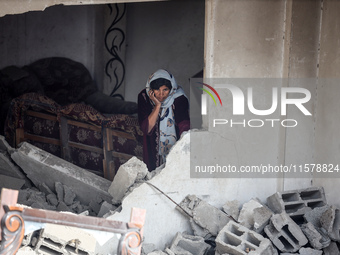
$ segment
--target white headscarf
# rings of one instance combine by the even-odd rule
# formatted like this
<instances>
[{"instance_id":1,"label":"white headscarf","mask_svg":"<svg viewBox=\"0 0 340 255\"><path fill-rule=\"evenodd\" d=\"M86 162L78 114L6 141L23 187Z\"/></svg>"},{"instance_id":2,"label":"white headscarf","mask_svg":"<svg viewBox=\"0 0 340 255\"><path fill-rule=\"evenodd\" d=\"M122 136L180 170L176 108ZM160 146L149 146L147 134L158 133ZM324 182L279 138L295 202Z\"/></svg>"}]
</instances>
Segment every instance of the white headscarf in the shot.
<instances>
[{"instance_id":1,"label":"white headscarf","mask_svg":"<svg viewBox=\"0 0 340 255\"><path fill-rule=\"evenodd\" d=\"M146 86L146 90L148 97L150 88L151 90L150 83L153 81L160 78L166 79L170 81L172 86L168 96L161 104L159 132L159 136L158 153L161 157L161 161L160 164L164 163L165 159L169 152L171 148L175 143L177 139L175 124L175 118L172 107L175 99L180 96L185 94L182 88L178 86L175 79L173 75L167 71L162 69L159 69L149 77Z\"/></svg>"}]
</instances>

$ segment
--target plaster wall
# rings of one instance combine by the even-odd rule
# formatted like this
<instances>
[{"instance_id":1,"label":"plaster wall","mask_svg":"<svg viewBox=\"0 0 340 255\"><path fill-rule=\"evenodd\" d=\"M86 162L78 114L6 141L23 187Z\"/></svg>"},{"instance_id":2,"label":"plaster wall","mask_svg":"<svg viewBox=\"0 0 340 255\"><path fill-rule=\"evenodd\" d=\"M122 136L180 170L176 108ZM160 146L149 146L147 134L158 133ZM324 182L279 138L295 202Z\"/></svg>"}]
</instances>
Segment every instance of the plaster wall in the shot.
<instances>
[{"instance_id":1,"label":"plaster wall","mask_svg":"<svg viewBox=\"0 0 340 255\"><path fill-rule=\"evenodd\" d=\"M188 96L190 95L189 82L189 78L203 69L204 39L204 1L200 0L185 0L183 1L171 1L152 3L140 3L128 4L127 9L128 20L127 25L126 74L126 88L125 93L127 101L137 101L138 93L145 88L146 82L148 78L152 73L161 68L165 69L173 74L177 82L184 90Z\"/></svg>"},{"instance_id":2,"label":"plaster wall","mask_svg":"<svg viewBox=\"0 0 340 255\"><path fill-rule=\"evenodd\" d=\"M15 15L9 15L0 18L0 68L11 65L15 65L20 67L31 63L41 58L52 57L54 56L67 57L84 64L88 69L92 75L97 71L96 59L102 57L102 51L97 51L98 39L100 30L95 28L98 24L100 27L103 23L97 13L102 11L103 6L56 6L48 8L44 11L32 11L27 13Z\"/></svg>"},{"instance_id":3,"label":"plaster wall","mask_svg":"<svg viewBox=\"0 0 340 255\"><path fill-rule=\"evenodd\" d=\"M160 68L166 68L174 74L179 84L183 87L189 96L189 79L203 68L204 30L204 0L184 0L182 1L151 1L144 3L132 3L128 2L124 11L123 4L119 5L118 15L114 4L111 12L107 4L98 4L106 1L97 1L91 5L84 5L91 3L85 1L79 5L69 6L58 5L44 2L44 8L39 7L43 2L36 1L30 4L26 2L12 10L15 1L4 4L2 11L8 10L7 15L0 17L0 69L10 65L23 66L41 58L56 56L68 57L82 63L88 68L100 91L109 95L116 83L114 71L117 73L119 83L123 77L123 71L122 66L118 61L114 61L108 65L108 72L111 76L111 80L105 73L105 69L108 62L113 56L109 54L104 44L106 32L115 19L123 18L113 27L121 29L122 33L117 30L112 31L107 38L107 45L110 51L115 50L124 64L125 72L125 78L121 87L117 92L123 95L127 101L137 101L137 95L144 87L146 81L150 74ZM25 9L31 11L21 14L11 15L8 13L19 13ZM63 4L71 4L72 0L66 3L64 0ZM40 8L45 11L32 11ZM46 7L50 5L56 6Z\"/></svg>"},{"instance_id":4,"label":"plaster wall","mask_svg":"<svg viewBox=\"0 0 340 255\"><path fill-rule=\"evenodd\" d=\"M317 162L339 164L340 146L340 138L339 129L340 121L338 117L339 115L340 103L339 99L340 93L339 79L340 57L340 19L338 14L340 10L340 3L337 1L330 1L328 0L323 2L323 9L321 27L320 46L319 69L319 78L320 82L317 88L317 104L315 132L315 159ZM340 182L340 178L319 178L314 180L314 183L326 187L326 196L328 196L328 201L332 202L339 207L340 203L337 187L339 187Z\"/></svg>"},{"instance_id":5,"label":"plaster wall","mask_svg":"<svg viewBox=\"0 0 340 255\"><path fill-rule=\"evenodd\" d=\"M205 77L214 78L224 77L237 79L252 78L281 78L284 82L275 84L279 89L285 87L296 87L307 88L311 93L311 99L305 106L311 112L313 116L301 116L301 111L294 107L287 107L287 117L273 114L274 118L287 118L298 119L298 126L294 128L286 128L282 127L257 129L233 128L217 130L220 136L227 139L233 144L235 152L225 156L230 158L230 162L238 162L242 165L255 165L261 162L270 162L276 165L323 163L333 163L337 162L340 149L337 129L340 121L336 118L339 107L339 89L338 82L321 82L322 77L332 78L337 77L339 45L338 28L339 19L336 14L339 10L339 2L333 1L235 1L207 0L206 4L205 69ZM324 186L330 204L339 204L337 193L332 187L339 183L338 178L314 178L311 174L305 178L277 178L276 187L277 191L308 187L312 185L320 185ZM211 106L208 110L208 117L204 118L204 126L212 133L217 129L212 127L213 118L231 117L230 113L221 112L218 108ZM254 97L260 101L267 97L271 86L265 85L254 85L253 89L260 92ZM255 182L260 183L254 190L248 189L250 199L253 192L266 191L266 186L261 184L261 178L250 179L245 186ZM226 108L232 109L232 102L231 97L222 93L223 97L231 100L226 100ZM239 184L239 180L228 180L228 184L236 188ZM215 151L224 150L223 144L217 142ZM243 118L250 119L255 116L246 113ZM207 158L212 158L214 154L208 152ZM209 141L202 141L202 148Z\"/></svg>"}]
</instances>

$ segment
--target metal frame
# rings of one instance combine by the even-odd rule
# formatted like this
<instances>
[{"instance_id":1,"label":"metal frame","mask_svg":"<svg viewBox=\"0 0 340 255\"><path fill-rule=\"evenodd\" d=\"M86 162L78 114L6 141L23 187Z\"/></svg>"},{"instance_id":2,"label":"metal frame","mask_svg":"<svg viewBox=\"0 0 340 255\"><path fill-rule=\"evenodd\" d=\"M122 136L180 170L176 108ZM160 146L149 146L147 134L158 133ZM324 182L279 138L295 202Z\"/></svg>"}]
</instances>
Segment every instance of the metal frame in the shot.
<instances>
[{"instance_id":1,"label":"metal frame","mask_svg":"<svg viewBox=\"0 0 340 255\"><path fill-rule=\"evenodd\" d=\"M26 208L16 206L18 194L17 190L2 189L0 201L0 217L1 221L0 236L0 255L14 255L20 247L24 237L25 227L25 221L56 224L81 228L96 230L110 232L121 234L121 235L117 249L117 255L140 255L141 251L142 237L146 211L144 209L132 208L130 222L128 223L89 216L79 215L38 209Z\"/></svg>"}]
</instances>

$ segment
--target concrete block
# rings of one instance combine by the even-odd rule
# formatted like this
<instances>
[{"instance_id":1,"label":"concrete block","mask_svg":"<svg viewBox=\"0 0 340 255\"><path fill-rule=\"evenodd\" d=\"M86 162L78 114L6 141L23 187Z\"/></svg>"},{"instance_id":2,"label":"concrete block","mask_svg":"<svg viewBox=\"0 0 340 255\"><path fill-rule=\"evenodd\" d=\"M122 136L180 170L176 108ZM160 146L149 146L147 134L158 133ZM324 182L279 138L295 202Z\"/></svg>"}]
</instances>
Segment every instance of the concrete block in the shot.
<instances>
[{"instance_id":1,"label":"concrete block","mask_svg":"<svg viewBox=\"0 0 340 255\"><path fill-rule=\"evenodd\" d=\"M204 229L205 229L215 237L219 232L231 219L224 212L204 201L200 199L194 195L189 195L180 203L180 207L175 207L182 212L182 208L186 211L188 215L191 215L192 219L196 223Z\"/></svg>"},{"instance_id":2,"label":"concrete block","mask_svg":"<svg viewBox=\"0 0 340 255\"><path fill-rule=\"evenodd\" d=\"M304 215L304 219L305 217L306 222L309 222L313 224L316 228L320 228L322 227L320 221L320 219L323 213L331 206L328 205L326 205L322 207L317 207L312 210L307 212Z\"/></svg>"},{"instance_id":3,"label":"concrete block","mask_svg":"<svg viewBox=\"0 0 340 255\"><path fill-rule=\"evenodd\" d=\"M236 221L238 219L240 211L240 202L237 200L231 200L233 201L228 201L224 204L222 209L226 214L230 216Z\"/></svg>"},{"instance_id":4,"label":"concrete block","mask_svg":"<svg viewBox=\"0 0 340 255\"><path fill-rule=\"evenodd\" d=\"M302 225L301 224L301 229L309 241L310 245L314 248L319 250L328 246L330 246L329 245L331 241L329 237L326 232L323 228L317 228L310 222L307 223Z\"/></svg>"},{"instance_id":5,"label":"concrete block","mask_svg":"<svg viewBox=\"0 0 340 255\"><path fill-rule=\"evenodd\" d=\"M323 187L311 187L304 189L287 191L281 192L277 192L271 196L267 197L267 204L270 209L275 213L279 213L286 212L295 222L300 223L304 223L303 215L309 211L317 207L321 207L327 204Z\"/></svg>"},{"instance_id":6,"label":"concrete block","mask_svg":"<svg viewBox=\"0 0 340 255\"><path fill-rule=\"evenodd\" d=\"M268 225L269 222L271 217L272 217L273 213L268 207L264 206L256 208L255 207L253 215L254 221L253 230L258 233L262 233L266 225Z\"/></svg>"},{"instance_id":7,"label":"concrete block","mask_svg":"<svg viewBox=\"0 0 340 255\"><path fill-rule=\"evenodd\" d=\"M265 238L261 235L233 221L229 221L227 225L221 230L216 238L216 251L220 254L229 254L242 255L246 254L269 255L274 255L278 254L276 249L273 246L269 239Z\"/></svg>"},{"instance_id":8,"label":"concrete block","mask_svg":"<svg viewBox=\"0 0 340 255\"><path fill-rule=\"evenodd\" d=\"M300 255L322 255L323 251L322 253L322 250L318 250L310 248L304 248L304 247L300 249L299 252Z\"/></svg>"},{"instance_id":9,"label":"concrete block","mask_svg":"<svg viewBox=\"0 0 340 255\"><path fill-rule=\"evenodd\" d=\"M339 209L333 206L331 206L323 213L320 219L321 226L326 230L330 238L334 241L340 241L340 213Z\"/></svg>"},{"instance_id":10,"label":"concrete block","mask_svg":"<svg viewBox=\"0 0 340 255\"><path fill-rule=\"evenodd\" d=\"M116 204L120 203L127 193L129 189L136 181L140 181L145 177L148 172L147 165L136 157L133 157L124 164L120 166L108 190L109 194L113 197L112 202Z\"/></svg>"},{"instance_id":11,"label":"concrete block","mask_svg":"<svg viewBox=\"0 0 340 255\"><path fill-rule=\"evenodd\" d=\"M246 228L253 229L254 224L254 220L253 213L255 208L258 208L263 206L259 199L257 198L254 199L254 198L249 201L243 204L239 214L239 216L237 220L240 224L246 227Z\"/></svg>"},{"instance_id":12,"label":"concrete block","mask_svg":"<svg viewBox=\"0 0 340 255\"><path fill-rule=\"evenodd\" d=\"M38 148L28 143L25 142L11 154L12 159L20 166L27 175L27 176L34 184L38 188L40 184L45 183L53 192L55 189L55 182L59 182L72 188L78 199L82 204L86 204L99 195L104 200L109 202L112 198L107 191L110 186L111 182L82 168L74 165L64 160Z\"/></svg>"},{"instance_id":13,"label":"concrete block","mask_svg":"<svg viewBox=\"0 0 340 255\"><path fill-rule=\"evenodd\" d=\"M103 216L111 211L113 211L117 209L117 207L105 201L101 204L100 208L99 213L98 211L97 217L103 217Z\"/></svg>"},{"instance_id":14,"label":"concrete block","mask_svg":"<svg viewBox=\"0 0 340 255\"><path fill-rule=\"evenodd\" d=\"M290 253L298 251L300 248L308 243L308 241L306 237L303 233L299 226L291 219L287 213L284 212L280 214L276 214L271 217L270 224L266 226L264 230L267 235L273 243L280 251L285 252L290 252Z\"/></svg>"},{"instance_id":15,"label":"concrete block","mask_svg":"<svg viewBox=\"0 0 340 255\"><path fill-rule=\"evenodd\" d=\"M324 248L323 250L324 254L325 255L336 255L340 254L340 250L338 244L335 242L331 242L329 246Z\"/></svg>"},{"instance_id":16,"label":"concrete block","mask_svg":"<svg viewBox=\"0 0 340 255\"><path fill-rule=\"evenodd\" d=\"M264 206L258 198L254 198L256 199L252 199L248 202L243 204L237 221L242 225L248 228L257 232L257 233L261 233L266 225L267 225L273 213L268 207Z\"/></svg>"},{"instance_id":17,"label":"concrete block","mask_svg":"<svg viewBox=\"0 0 340 255\"><path fill-rule=\"evenodd\" d=\"M183 233L178 232L174 238L171 245L169 249L176 254L191 255L204 255L206 250L210 248L210 245L207 244L202 237L194 236Z\"/></svg>"}]
</instances>

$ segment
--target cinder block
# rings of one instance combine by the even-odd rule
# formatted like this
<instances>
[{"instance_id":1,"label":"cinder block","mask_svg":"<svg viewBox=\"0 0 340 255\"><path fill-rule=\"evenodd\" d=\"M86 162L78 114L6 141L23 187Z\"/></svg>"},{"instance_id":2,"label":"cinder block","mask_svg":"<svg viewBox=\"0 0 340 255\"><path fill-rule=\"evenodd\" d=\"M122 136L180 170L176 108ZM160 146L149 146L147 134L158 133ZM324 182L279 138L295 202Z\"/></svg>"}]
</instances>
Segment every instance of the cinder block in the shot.
<instances>
[{"instance_id":1,"label":"cinder block","mask_svg":"<svg viewBox=\"0 0 340 255\"><path fill-rule=\"evenodd\" d=\"M204 255L206 250L210 248L210 245L207 244L202 237L194 236L183 233L178 232L172 242L171 247L170 245L170 250L176 254L199 255Z\"/></svg>"},{"instance_id":2,"label":"cinder block","mask_svg":"<svg viewBox=\"0 0 340 255\"><path fill-rule=\"evenodd\" d=\"M331 241L329 237L322 228L317 228L311 223L309 222L300 226L303 232L309 241L310 245L314 248L319 250L328 246L330 246L329 245Z\"/></svg>"},{"instance_id":3,"label":"cinder block","mask_svg":"<svg viewBox=\"0 0 340 255\"><path fill-rule=\"evenodd\" d=\"M227 214L217 208L198 198L194 195L189 195L180 203L180 207L175 207L181 212L185 211L184 215L186 216L190 215L195 223L197 223L201 227L209 232L211 235L216 236L219 232L230 220Z\"/></svg>"},{"instance_id":4,"label":"cinder block","mask_svg":"<svg viewBox=\"0 0 340 255\"><path fill-rule=\"evenodd\" d=\"M216 249L217 253L222 254L243 255L247 254L265 255L274 255L278 254L277 250L273 246L269 239L265 238L261 235L233 221L229 221L227 225L222 229L216 238Z\"/></svg>"},{"instance_id":5,"label":"cinder block","mask_svg":"<svg viewBox=\"0 0 340 255\"><path fill-rule=\"evenodd\" d=\"M267 198L267 204L270 209L275 213L280 214L278 213L286 212L295 222L299 223L304 223L303 215L309 211L315 208L327 205L323 187L311 187L306 189L294 190L281 192L277 192L271 196Z\"/></svg>"},{"instance_id":6,"label":"cinder block","mask_svg":"<svg viewBox=\"0 0 340 255\"><path fill-rule=\"evenodd\" d=\"M273 243L280 251L285 252L290 252L290 253L298 251L301 247L308 243L308 241L306 237L303 233L299 226L289 217L289 215L284 212L282 213L273 215L270 221L270 224L266 226L264 230L267 235Z\"/></svg>"},{"instance_id":7,"label":"cinder block","mask_svg":"<svg viewBox=\"0 0 340 255\"><path fill-rule=\"evenodd\" d=\"M331 206L323 213L320 219L321 226L326 230L330 238L334 241L340 241L340 213L339 209L333 206Z\"/></svg>"}]
</instances>

